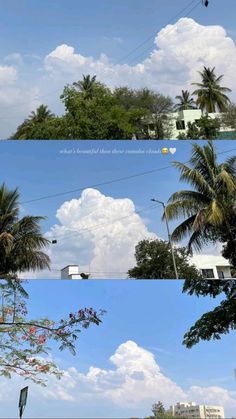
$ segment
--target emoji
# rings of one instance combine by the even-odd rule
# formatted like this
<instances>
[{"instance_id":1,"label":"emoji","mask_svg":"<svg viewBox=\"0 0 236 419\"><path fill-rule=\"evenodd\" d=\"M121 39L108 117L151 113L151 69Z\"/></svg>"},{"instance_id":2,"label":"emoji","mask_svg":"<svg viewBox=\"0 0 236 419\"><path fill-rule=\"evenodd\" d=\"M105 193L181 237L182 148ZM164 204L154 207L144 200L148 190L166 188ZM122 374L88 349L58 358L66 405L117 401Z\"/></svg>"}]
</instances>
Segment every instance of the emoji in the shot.
<instances>
[{"instance_id":1,"label":"emoji","mask_svg":"<svg viewBox=\"0 0 236 419\"><path fill-rule=\"evenodd\" d=\"M169 153L169 149L167 148L162 148L162 154L164 154L164 155Z\"/></svg>"},{"instance_id":2,"label":"emoji","mask_svg":"<svg viewBox=\"0 0 236 419\"><path fill-rule=\"evenodd\" d=\"M177 149L175 148L170 148L169 150L172 155L174 155L176 153Z\"/></svg>"}]
</instances>

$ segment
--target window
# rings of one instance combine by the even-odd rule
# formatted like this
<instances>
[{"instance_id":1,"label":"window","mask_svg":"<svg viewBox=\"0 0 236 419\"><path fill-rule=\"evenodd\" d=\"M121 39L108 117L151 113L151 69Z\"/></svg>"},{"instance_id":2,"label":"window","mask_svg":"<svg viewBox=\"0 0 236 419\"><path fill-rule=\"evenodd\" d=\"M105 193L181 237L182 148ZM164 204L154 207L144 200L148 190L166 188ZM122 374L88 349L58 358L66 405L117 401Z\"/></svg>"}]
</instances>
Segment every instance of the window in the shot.
<instances>
[{"instance_id":1,"label":"window","mask_svg":"<svg viewBox=\"0 0 236 419\"><path fill-rule=\"evenodd\" d=\"M183 120L177 120L176 123L176 129L179 130L185 130L185 121Z\"/></svg>"},{"instance_id":2,"label":"window","mask_svg":"<svg viewBox=\"0 0 236 419\"><path fill-rule=\"evenodd\" d=\"M214 273L213 269L202 269L202 274L204 278L207 278L214 279Z\"/></svg>"},{"instance_id":3,"label":"window","mask_svg":"<svg viewBox=\"0 0 236 419\"><path fill-rule=\"evenodd\" d=\"M225 279L225 276L223 271L218 271L218 278L221 279Z\"/></svg>"}]
</instances>

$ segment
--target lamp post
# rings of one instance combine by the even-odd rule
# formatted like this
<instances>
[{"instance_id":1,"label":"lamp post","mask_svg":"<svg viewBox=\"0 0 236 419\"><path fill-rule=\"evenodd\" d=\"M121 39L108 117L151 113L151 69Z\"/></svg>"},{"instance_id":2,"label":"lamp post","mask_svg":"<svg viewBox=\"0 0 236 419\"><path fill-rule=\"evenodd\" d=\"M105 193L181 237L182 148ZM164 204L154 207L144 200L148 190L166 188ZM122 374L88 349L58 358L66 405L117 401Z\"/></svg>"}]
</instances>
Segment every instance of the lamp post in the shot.
<instances>
[{"instance_id":1,"label":"lamp post","mask_svg":"<svg viewBox=\"0 0 236 419\"><path fill-rule=\"evenodd\" d=\"M166 224L168 236L170 246L171 250L172 257L174 270L175 274L175 278L178 279L179 279L178 275L178 271L177 270L175 258L172 241L169 227L167 215L166 210L166 206L164 202L158 200L153 198L151 201L156 202L162 205L162 206L164 210L164 216Z\"/></svg>"},{"instance_id":2,"label":"lamp post","mask_svg":"<svg viewBox=\"0 0 236 419\"><path fill-rule=\"evenodd\" d=\"M19 418L22 419L23 413L27 402L28 390L28 386L26 387L22 389L21 389L20 393L19 406Z\"/></svg>"}]
</instances>

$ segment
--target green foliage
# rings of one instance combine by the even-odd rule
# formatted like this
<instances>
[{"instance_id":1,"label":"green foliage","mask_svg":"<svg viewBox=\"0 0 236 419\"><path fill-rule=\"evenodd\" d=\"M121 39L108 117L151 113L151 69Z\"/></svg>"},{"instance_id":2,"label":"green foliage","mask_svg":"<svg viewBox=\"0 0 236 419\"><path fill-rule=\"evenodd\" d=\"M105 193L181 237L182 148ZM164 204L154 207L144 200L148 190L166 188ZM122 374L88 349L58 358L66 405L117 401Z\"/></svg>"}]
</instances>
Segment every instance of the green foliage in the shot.
<instances>
[{"instance_id":1,"label":"green foliage","mask_svg":"<svg viewBox=\"0 0 236 419\"><path fill-rule=\"evenodd\" d=\"M179 95L175 97L179 102L174 107L174 109L180 111L187 110L196 109L196 104L191 96L191 94L190 92L186 90L182 90L181 95Z\"/></svg>"},{"instance_id":2,"label":"green foliage","mask_svg":"<svg viewBox=\"0 0 236 419\"><path fill-rule=\"evenodd\" d=\"M62 372L58 368L55 363L49 361L47 356L50 348L47 346L50 341L54 341L58 343L60 350L69 349L72 354L76 355L76 342L79 334L83 328L86 329L92 324L99 325L101 321L100 317L105 313L102 309L98 314L91 308L81 309L74 313L70 313L67 318L55 322L47 318L42 318L39 320L26 318L28 314L26 303L28 295L18 280L10 281L6 281L0 280L0 298L1 302L0 311L0 375L11 378L13 374L17 374L38 384L46 385L46 375L54 375L58 378L62 377Z\"/></svg>"},{"instance_id":3,"label":"green foliage","mask_svg":"<svg viewBox=\"0 0 236 419\"><path fill-rule=\"evenodd\" d=\"M176 161L174 165L180 172L180 180L187 182L192 186L192 189L178 191L171 195L166 211L169 220L182 218L184 219L174 231L172 235L173 240L180 241L184 238L190 236L188 247L190 251L193 247L199 251L205 243L220 241L230 247L234 261L233 254L236 249L235 235L236 215L235 207L236 191L236 157L229 158L223 163L218 163L214 143L208 140L208 144L202 147L194 143L192 149L192 155L190 159L190 166Z\"/></svg>"},{"instance_id":4,"label":"green foliage","mask_svg":"<svg viewBox=\"0 0 236 419\"><path fill-rule=\"evenodd\" d=\"M159 403L155 403L152 407L152 411L155 417L157 417L162 415L162 417L165 413L165 409L163 403L160 401L157 402Z\"/></svg>"},{"instance_id":5,"label":"green foliage","mask_svg":"<svg viewBox=\"0 0 236 419\"><path fill-rule=\"evenodd\" d=\"M19 199L19 194L18 189L12 190L8 190L4 183L0 187L0 278L12 277L15 278L17 273L29 270L41 270L45 268L49 269L50 258L41 250L49 244L49 241L43 237L40 227L40 222L45 218L40 216L31 216L27 215L22 218L19 217L20 208Z\"/></svg>"},{"instance_id":6,"label":"green foliage","mask_svg":"<svg viewBox=\"0 0 236 419\"><path fill-rule=\"evenodd\" d=\"M188 121L188 126L187 133L185 134L179 134L178 139L186 140L189 139L206 139L210 140L215 139L219 136L220 122L219 118L214 118L214 119L207 116L203 116L197 121L192 123Z\"/></svg>"},{"instance_id":7,"label":"green foliage","mask_svg":"<svg viewBox=\"0 0 236 419\"><path fill-rule=\"evenodd\" d=\"M193 95L196 95L197 97L196 103L202 111L206 111L208 113L214 113L218 110L223 113L227 108L227 107L230 102L230 100L226 94L226 92L232 92L229 88L220 86L220 84L223 78L223 74L217 77L215 73L215 68L208 68L204 66L204 70L199 72L201 79L201 83L191 83L199 88L193 92Z\"/></svg>"},{"instance_id":8,"label":"green foliage","mask_svg":"<svg viewBox=\"0 0 236 419\"><path fill-rule=\"evenodd\" d=\"M135 255L137 266L129 270L128 273L129 278L144 279L174 279L175 275L170 245L166 242L161 240L143 240L136 245ZM184 278L202 279L198 271L189 261L189 252L184 248L174 248L174 252L179 278L186 279Z\"/></svg>"},{"instance_id":9,"label":"green foliage","mask_svg":"<svg viewBox=\"0 0 236 419\"><path fill-rule=\"evenodd\" d=\"M199 281L187 279L184 284L183 292L190 295L194 295L198 297L203 296L208 296L215 298L222 294L225 294L225 299L213 310L205 314L198 320L196 322L184 336L183 344L188 348L190 348L202 340L207 341L212 339L219 340L223 334L227 334L236 328L236 283L232 280L219 280L215 281L209 280Z\"/></svg>"},{"instance_id":10,"label":"green foliage","mask_svg":"<svg viewBox=\"0 0 236 419\"><path fill-rule=\"evenodd\" d=\"M16 133L11 137L15 139L25 140L33 138L37 139L38 138L47 139L46 135L50 133L46 127L46 126L50 125L55 127L57 119L45 105L40 105L35 112L33 111L30 115L17 129Z\"/></svg>"},{"instance_id":11,"label":"green foliage","mask_svg":"<svg viewBox=\"0 0 236 419\"><path fill-rule=\"evenodd\" d=\"M82 80L66 86L61 96L61 99L65 107L65 115L58 117L52 114L46 106L42 105L34 112L18 127L16 132L12 135L12 139L20 139L24 140L31 139L110 139L114 140L119 139L150 139L149 126L150 124L153 128L152 138L159 139L170 138L172 134L172 124L171 117L167 115L172 109L172 100L168 97L152 91L148 89L132 90L127 87L122 87L118 88L113 91L103 84L96 80L96 76L84 75Z\"/></svg>"},{"instance_id":12,"label":"green foliage","mask_svg":"<svg viewBox=\"0 0 236 419\"><path fill-rule=\"evenodd\" d=\"M23 122L12 136L12 139L108 139L170 139L173 134L173 119L171 115L174 109L179 110L195 109L197 104L203 111L209 113L218 111L227 113L224 119L218 120L212 120L206 116L202 117L197 123L189 124L187 134L179 134L179 139L213 139L217 137L220 124L227 126L235 126L235 108L229 106L230 101L225 93L231 90L221 86L222 75L218 77L215 74L215 68L205 68L200 72L202 83L192 83L199 87L192 93L197 96L196 104L188 90L182 90L181 95L176 96L179 102L174 106L171 98L146 88L135 90L125 86L112 90L105 85L97 81L96 76L83 75L83 79L65 87L61 97L65 107L65 115L59 117L55 115L43 104Z\"/></svg>"},{"instance_id":13,"label":"green foliage","mask_svg":"<svg viewBox=\"0 0 236 419\"><path fill-rule=\"evenodd\" d=\"M236 104L231 103L227 108L222 116L221 115L221 120L223 127L228 127L235 130L236 132Z\"/></svg>"}]
</instances>

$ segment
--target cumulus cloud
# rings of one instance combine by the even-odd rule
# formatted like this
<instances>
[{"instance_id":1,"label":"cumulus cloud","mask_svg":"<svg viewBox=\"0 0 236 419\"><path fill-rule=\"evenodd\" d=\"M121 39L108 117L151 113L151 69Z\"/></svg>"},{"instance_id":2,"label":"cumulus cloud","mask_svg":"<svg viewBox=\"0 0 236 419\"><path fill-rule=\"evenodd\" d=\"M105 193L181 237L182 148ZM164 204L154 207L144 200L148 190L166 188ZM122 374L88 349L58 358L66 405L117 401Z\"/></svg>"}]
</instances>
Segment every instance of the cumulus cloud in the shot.
<instances>
[{"instance_id":1,"label":"cumulus cloud","mask_svg":"<svg viewBox=\"0 0 236 419\"><path fill-rule=\"evenodd\" d=\"M58 210L56 214L59 224L54 225L46 235L51 240L56 237L58 241L56 246L50 248L50 254L53 268L60 269L69 264L75 264L80 266L81 271L91 271L92 277L101 278L127 278L126 271L135 265L134 253L136 244L141 240L145 238L156 238L155 234L148 231L144 221L136 211L135 207L132 200L126 198L118 199L105 195L95 189L88 188L83 191L80 198L64 202ZM45 278L45 272L40 274ZM51 273L55 278L55 273Z\"/></svg>"},{"instance_id":2,"label":"cumulus cloud","mask_svg":"<svg viewBox=\"0 0 236 419\"><path fill-rule=\"evenodd\" d=\"M183 88L192 88L191 82L199 79L197 72L204 66L216 67L218 73L225 75L224 83L236 91L236 81L234 76L236 65L236 47L234 42L227 34L223 27L215 25L207 26L201 25L191 18L182 18L174 24L165 26L156 36L153 50L147 58L135 65L122 64L113 64L103 53L99 59L82 55L71 46L66 44L58 46L44 58L45 68L52 76L69 77L77 79L84 73L96 74L98 79L113 87L126 84L132 87L142 87L146 86L174 96Z\"/></svg>"},{"instance_id":3,"label":"cumulus cloud","mask_svg":"<svg viewBox=\"0 0 236 419\"><path fill-rule=\"evenodd\" d=\"M91 273L90 278L114 279L122 279L127 278L127 271L136 265L135 252L135 247L142 239L156 239L158 235L148 230L147 221L148 212L138 212L132 200L127 198L116 198L103 194L97 189L88 188L84 190L79 198L64 202L56 212L57 224L53 225L45 235L50 241L57 239L57 245L51 245L48 251L51 261L51 271L43 271L35 273L29 272L21 274L21 278L51 278L55 279L60 278L60 270L68 265L79 265L80 272ZM200 269L218 266L228 266L228 262L220 255L220 246L215 249L211 247L207 253L208 248L204 248L202 254L194 254L190 261Z\"/></svg>"},{"instance_id":4,"label":"cumulus cloud","mask_svg":"<svg viewBox=\"0 0 236 419\"><path fill-rule=\"evenodd\" d=\"M99 416L96 412L100 411L103 417L107 417L107 407L112 406L114 412L126 412L126 414L148 414L153 403L162 400L166 407L179 401L194 401L200 404L223 405L227 414L232 414L236 406L236 392L230 391L224 388L216 386L208 387L193 386L185 390L171 379L164 374L152 353L141 347L134 341L128 340L120 345L110 358L111 368L107 369L91 366L88 371L83 373L74 367L69 367L64 373L63 378L59 381L53 377L49 377L48 385L45 389L31 384L31 397L34 401L39 415L44 404L48 409L52 408L53 414L59 417L63 406L66 410L75 415L85 405L85 418L91 411L94 417ZM8 393L6 402L11 400L12 394ZM3 390L6 384L2 382ZM8 387L14 387L12 383ZM40 399L40 405L37 404Z\"/></svg>"}]
</instances>

